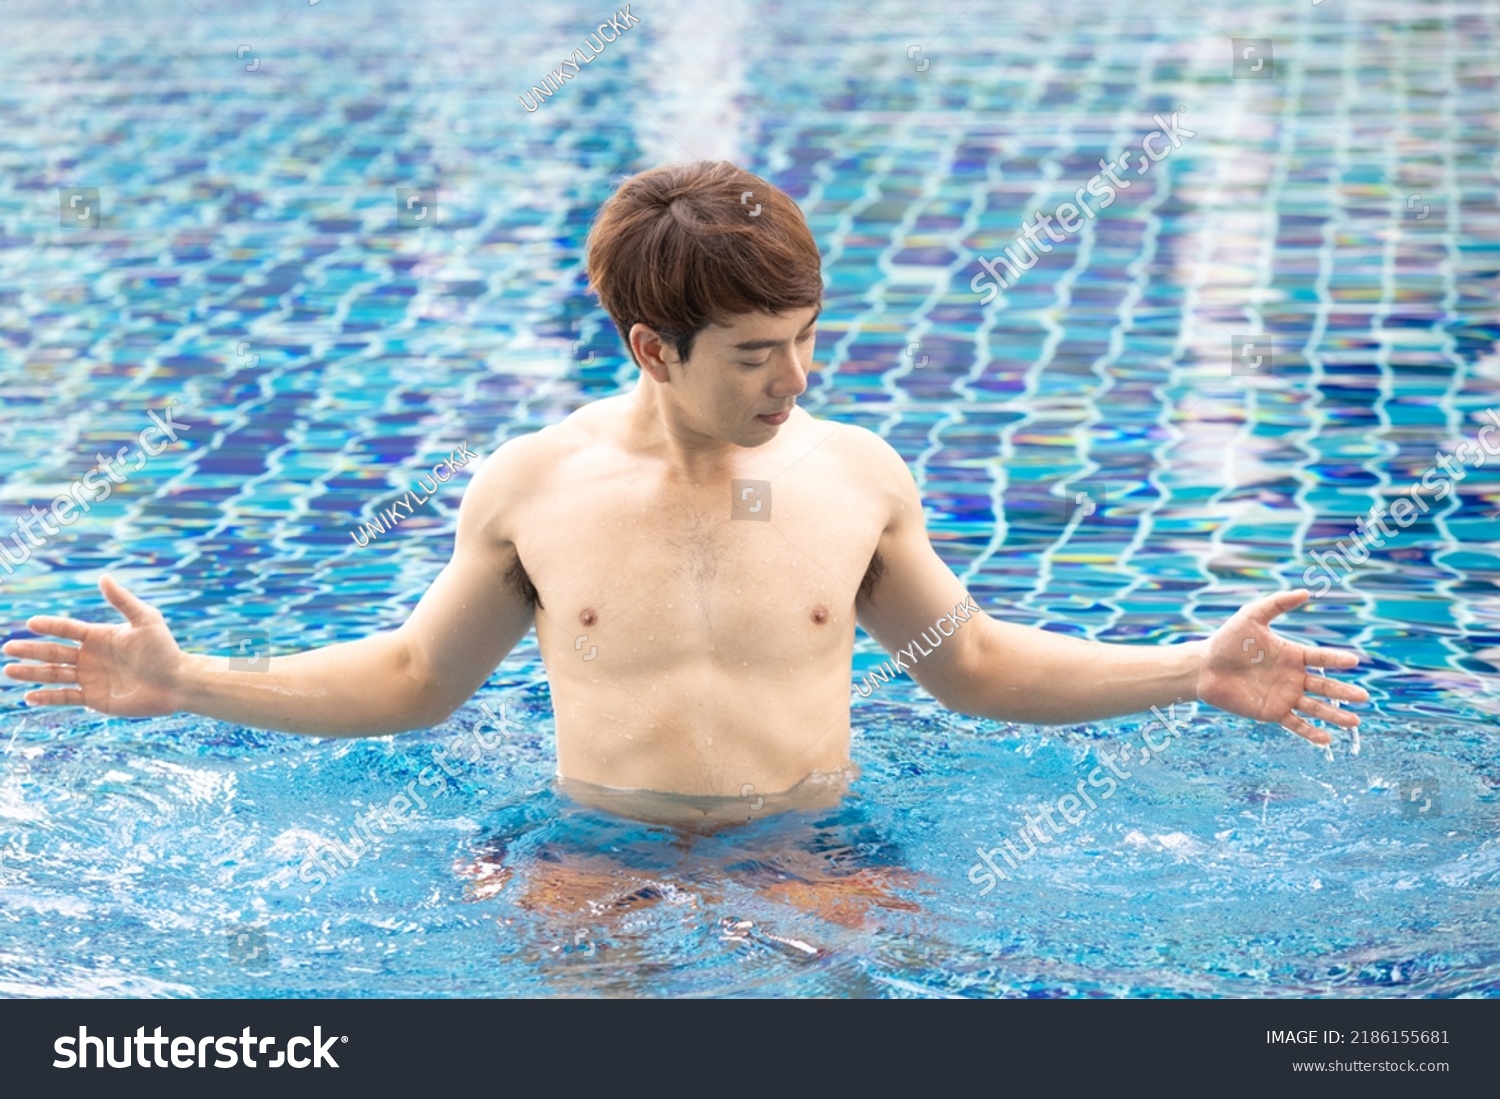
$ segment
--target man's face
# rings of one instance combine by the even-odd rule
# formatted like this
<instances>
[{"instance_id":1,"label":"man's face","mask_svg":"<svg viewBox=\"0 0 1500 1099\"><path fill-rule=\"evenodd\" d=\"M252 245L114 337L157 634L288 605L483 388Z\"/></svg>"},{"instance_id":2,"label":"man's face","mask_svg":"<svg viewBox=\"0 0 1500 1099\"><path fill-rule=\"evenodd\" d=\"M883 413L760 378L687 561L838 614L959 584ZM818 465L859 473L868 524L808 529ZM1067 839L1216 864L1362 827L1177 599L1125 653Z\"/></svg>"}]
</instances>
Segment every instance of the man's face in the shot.
<instances>
[{"instance_id":1,"label":"man's face","mask_svg":"<svg viewBox=\"0 0 1500 1099\"><path fill-rule=\"evenodd\" d=\"M660 390L660 398L670 407L681 430L744 447L760 446L774 438L785 419L775 423L761 417L789 412L805 389L815 350L816 322L820 307L809 307L785 315L756 313L739 315L729 326L711 325L696 336L688 362L679 362L670 346L661 347L670 382Z\"/></svg>"}]
</instances>

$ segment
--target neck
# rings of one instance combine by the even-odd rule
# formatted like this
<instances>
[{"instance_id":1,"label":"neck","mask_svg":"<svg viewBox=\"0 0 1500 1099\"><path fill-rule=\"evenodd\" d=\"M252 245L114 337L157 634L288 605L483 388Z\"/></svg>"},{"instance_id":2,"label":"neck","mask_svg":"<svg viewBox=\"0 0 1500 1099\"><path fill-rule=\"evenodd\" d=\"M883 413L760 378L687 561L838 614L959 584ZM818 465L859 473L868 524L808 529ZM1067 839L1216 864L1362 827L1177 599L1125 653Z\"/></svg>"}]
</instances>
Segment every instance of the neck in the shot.
<instances>
[{"instance_id":1,"label":"neck","mask_svg":"<svg viewBox=\"0 0 1500 1099\"><path fill-rule=\"evenodd\" d=\"M629 429L632 444L638 449L657 457L685 479L697 482L722 474L745 448L719 437L706 435L696 430L661 396L661 385L643 374L628 399L630 404Z\"/></svg>"}]
</instances>

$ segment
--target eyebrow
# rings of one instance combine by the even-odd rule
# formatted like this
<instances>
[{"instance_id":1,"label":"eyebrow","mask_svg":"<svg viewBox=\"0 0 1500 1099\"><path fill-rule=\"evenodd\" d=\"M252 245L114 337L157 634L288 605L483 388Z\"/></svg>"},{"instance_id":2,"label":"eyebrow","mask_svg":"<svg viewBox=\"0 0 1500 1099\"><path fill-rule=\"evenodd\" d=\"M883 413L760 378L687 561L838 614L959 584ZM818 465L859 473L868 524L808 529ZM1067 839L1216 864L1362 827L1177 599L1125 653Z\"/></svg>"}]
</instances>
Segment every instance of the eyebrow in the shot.
<instances>
[{"instance_id":1,"label":"eyebrow","mask_svg":"<svg viewBox=\"0 0 1500 1099\"><path fill-rule=\"evenodd\" d=\"M753 351L766 349L778 346L786 341L770 339L747 341L733 345L733 350L748 351ZM816 323L821 313L821 303L814 315L802 330L803 334Z\"/></svg>"}]
</instances>

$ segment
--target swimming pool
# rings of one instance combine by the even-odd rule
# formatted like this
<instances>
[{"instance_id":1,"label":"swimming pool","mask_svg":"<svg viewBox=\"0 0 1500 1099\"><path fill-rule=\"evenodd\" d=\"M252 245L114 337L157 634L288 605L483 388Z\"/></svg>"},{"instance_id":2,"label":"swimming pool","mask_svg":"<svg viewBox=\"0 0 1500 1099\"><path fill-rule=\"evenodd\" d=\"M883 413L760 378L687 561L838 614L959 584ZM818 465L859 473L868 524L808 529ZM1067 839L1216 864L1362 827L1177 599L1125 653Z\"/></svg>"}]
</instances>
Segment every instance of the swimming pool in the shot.
<instances>
[{"instance_id":1,"label":"swimming pool","mask_svg":"<svg viewBox=\"0 0 1500 1099\"><path fill-rule=\"evenodd\" d=\"M174 406L182 440L127 461L110 496L0 576L6 636L37 612L108 618L93 584L106 567L161 608L190 652L296 651L397 626L446 561L463 475L378 537L356 534L463 442L482 454L629 383L634 371L583 285L580 251L590 219L620 174L684 155L734 157L800 200L824 252L828 287L809 411L880 431L919 476L938 551L992 614L1103 638L1161 642L1207 631L1252 594L1303 584L1377 502L1393 502L1500 404L1496 10L1484 4L1013 6L667 4L635 4L639 21L532 111L521 98L612 12L575 2L497 21L487 7L200 4L165 15L144 4L6 5L0 114L1 536ZM1371 694L1358 749L1344 737L1326 755L1282 731L1203 710L1147 764L1137 749L1162 737L1140 718L1042 732L949 715L903 676L862 698L853 685L884 657L862 634L851 684L858 777L845 816L690 838L606 823L553 791L552 712L534 640L527 639L445 727L386 740L316 742L186 717L135 722L24 707L6 686L0 811L0 994L213 996L726 995L1014 996L1493 995L1499 990L1497 806L1500 481L1474 468L1283 627L1309 642L1359 647ZM498 837L539 867L548 844L625 849L652 885L625 903L548 916L479 871ZM817 834L818 857L881 856L902 872L883 903L821 913L730 869ZM993 296L980 278L1035 212L1058 212L1120 151L1131 153L1114 203L1094 210ZM1099 768L1111 751L1113 791L1029 849L1022 828ZM432 784L418 777L454 738L473 749ZM397 827L369 824L402 796Z\"/></svg>"}]
</instances>

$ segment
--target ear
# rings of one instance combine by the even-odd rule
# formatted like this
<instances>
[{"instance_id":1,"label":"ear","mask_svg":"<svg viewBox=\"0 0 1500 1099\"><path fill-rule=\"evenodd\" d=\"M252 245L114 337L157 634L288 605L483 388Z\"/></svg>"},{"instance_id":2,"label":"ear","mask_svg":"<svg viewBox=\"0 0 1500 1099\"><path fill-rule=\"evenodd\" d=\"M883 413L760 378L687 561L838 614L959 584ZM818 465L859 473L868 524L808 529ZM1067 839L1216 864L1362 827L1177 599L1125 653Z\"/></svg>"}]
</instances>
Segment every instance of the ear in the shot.
<instances>
[{"instance_id":1,"label":"ear","mask_svg":"<svg viewBox=\"0 0 1500 1099\"><path fill-rule=\"evenodd\" d=\"M669 368L680 366L680 361L673 350L653 328L638 322L632 325L629 335L630 348L641 369L658 383L666 384L670 381Z\"/></svg>"}]
</instances>

